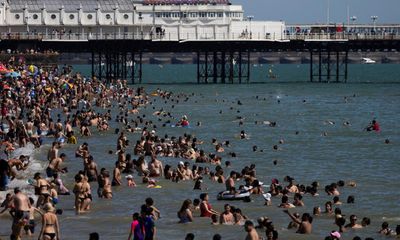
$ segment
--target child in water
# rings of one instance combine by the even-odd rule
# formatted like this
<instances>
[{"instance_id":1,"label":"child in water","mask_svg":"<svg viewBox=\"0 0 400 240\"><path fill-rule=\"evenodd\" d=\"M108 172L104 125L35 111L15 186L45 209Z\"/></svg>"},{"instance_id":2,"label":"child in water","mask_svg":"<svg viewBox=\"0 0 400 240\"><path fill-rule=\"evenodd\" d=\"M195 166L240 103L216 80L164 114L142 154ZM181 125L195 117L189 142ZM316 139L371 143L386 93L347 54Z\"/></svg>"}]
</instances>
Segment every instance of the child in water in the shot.
<instances>
[{"instance_id":1,"label":"child in water","mask_svg":"<svg viewBox=\"0 0 400 240\"><path fill-rule=\"evenodd\" d=\"M127 182L127 186L130 187L135 187L136 185L136 184L133 179L133 176L132 175L128 175L127 177L126 175Z\"/></svg>"}]
</instances>

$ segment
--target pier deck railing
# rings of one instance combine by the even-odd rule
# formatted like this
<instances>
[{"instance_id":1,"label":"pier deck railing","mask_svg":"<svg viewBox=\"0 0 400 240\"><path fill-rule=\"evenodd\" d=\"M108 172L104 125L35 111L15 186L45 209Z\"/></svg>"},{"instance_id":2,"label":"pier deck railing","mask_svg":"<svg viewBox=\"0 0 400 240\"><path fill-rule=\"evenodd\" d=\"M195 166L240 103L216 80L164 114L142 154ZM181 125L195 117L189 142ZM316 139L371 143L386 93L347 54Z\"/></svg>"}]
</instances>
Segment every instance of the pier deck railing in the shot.
<instances>
[{"instance_id":1,"label":"pier deck railing","mask_svg":"<svg viewBox=\"0 0 400 240\"><path fill-rule=\"evenodd\" d=\"M79 33L50 33L52 34L40 33L13 32L11 33L0 33L0 40L29 40L52 41L78 41L101 40L141 40L164 41L288 41L292 40L317 41L326 41L333 40L337 41L358 40L400 40L400 33L393 34L393 33L372 34L364 33L317 33L299 33L280 35L279 36L259 33L255 34L245 34L235 33L227 34L223 33L213 34L183 34L169 33L162 34L140 33L124 32L126 33L87 33L83 34Z\"/></svg>"}]
</instances>

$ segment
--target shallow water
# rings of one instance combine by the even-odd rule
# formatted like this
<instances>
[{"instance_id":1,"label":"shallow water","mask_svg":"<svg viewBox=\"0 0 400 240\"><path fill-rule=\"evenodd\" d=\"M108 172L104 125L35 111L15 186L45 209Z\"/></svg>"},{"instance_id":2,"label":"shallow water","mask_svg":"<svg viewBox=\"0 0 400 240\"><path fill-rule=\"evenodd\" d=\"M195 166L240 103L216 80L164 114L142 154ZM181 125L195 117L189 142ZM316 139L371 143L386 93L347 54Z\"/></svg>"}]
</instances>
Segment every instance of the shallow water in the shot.
<instances>
[{"instance_id":1,"label":"shallow water","mask_svg":"<svg viewBox=\"0 0 400 240\"><path fill-rule=\"evenodd\" d=\"M376 234L384 220L393 228L400 223L400 174L399 144L400 140L400 84L321 84L299 83L278 83L272 84L229 85L165 85L160 87L174 92L195 93L189 101L176 104L172 114L177 118L186 113L194 127L187 129L166 127L158 129L158 134L180 135L187 132L206 142L201 148L211 152L211 138L216 137L219 141L229 140L232 146L222 156L233 163L232 169L238 170L251 163L256 163L258 177L268 185L273 177L282 180L285 175L293 176L297 182L304 184L319 180L321 187L319 197L304 196L306 207L292 210L302 212L312 212L313 206L322 206L327 201L333 199L323 192L323 186L339 180L355 180L358 188L341 188L341 200L345 201L348 195L354 195L356 204L340 206L346 216L356 214L360 220L365 216L371 218L372 225L360 231L344 233L344 239L350 239L356 235L378 239L387 239ZM220 233L224 239L244 239L245 234L242 226L211 226L209 220L196 218L194 224L177 224L176 214L185 198L199 198L200 192L192 190L193 182L172 183L161 179L162 189L148 189L141 185L133 189L125 187L114 188L114 197L112 201L94 198L92 213L76 217L73 210L73 197L61 197L58 207L66 210L60 218L62 239L86 239L90 232L98 231L104 239L127 239L131 213L138 211L145 198L153 197L155 204L162 212L162 218L156 222L158 230L158 239L183 239L187 232L194 232L197 239L211 239L213 234ZM290 219L277 206L281 200L273 197L273 206L265 207L262 197L254 197L252 203L230 202L235 206L241 208L243 213L253 220L265 215L272 219L282 239L322 239L332 230L336 229L332 219L318 216L314 221L314 230L312 236L300 236L285 229ZM107 150L115 150L117 135L110 133L97 133L91 138L79 138L79 143L88 142L91 152L99 166L112 170L117 155L109 155ZM63 178L68 187L72 187L74 173L82 168L82 161L74 157L75 146L67 146L61 150L68 155L67 165L70 171ZM209 187L210 201L214 208L221 211L225 202L216 201L216 194L224 189L224 185L212 183L207 179L204 183ZM51 139L46 139L46 146L34 152L33 157L45 166L47 150L50 146ZM374 117L379 121L382 130L379 134L361 131ZM9 218L1 216L0 237L9 235L11 223ZM171 104L166 105L159 98L155 98L155 109L171 110ZM254 124L254 121L277 121L278 126L274 128ZM235 137L242 129L251 135L249 140L239 140ZM165 164L176 166L180 159L161 158ZM132 133L129 137L131 143L130 154L139 135ZM271 147L283 139L282 151L273 151ZM140 112L149 116L155 111L148 106ZM246 117L244 126L239 127L236 116ZM265 152L252 152L252 145L256 145ZM149 93L160 86L145 86ZM237 158L228 157L227 152L237 152ZM352 126L345 127L341 124L348 120ZM326 120L335 121L335 125L325 124ZM202 122L201 128L193 125L198 121ZM391 144L383 144L386 138L390 139ZM98 187L96 183L92 188L94 193ZM243 105L235 104L239 98ZM120 126L112 122L113 129ZM271 162L278 160L276 167ZM349 101L343 101L346 95ZM328 132L324 138L322 132ZM153 122L158 121L152 116Z\"/></svg>"}]
</instances>

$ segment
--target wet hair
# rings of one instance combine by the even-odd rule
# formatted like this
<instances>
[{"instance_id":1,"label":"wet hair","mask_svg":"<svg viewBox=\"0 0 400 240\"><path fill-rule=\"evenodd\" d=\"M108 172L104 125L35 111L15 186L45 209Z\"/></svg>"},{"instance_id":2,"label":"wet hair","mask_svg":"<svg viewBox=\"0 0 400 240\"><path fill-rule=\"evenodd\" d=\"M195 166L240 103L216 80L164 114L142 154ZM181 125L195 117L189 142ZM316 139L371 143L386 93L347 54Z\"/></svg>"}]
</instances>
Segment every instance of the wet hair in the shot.
<instances>
[{"instance_id":1,"label":"wet hair","mask_svg":"<svg viewBox=\"0 0 400 240\"><path fill-rule=\"evenodd\" d=\"M212 239L213 240L221 240L222 238L220 234L215 234Z\"/></svg>"},{"instance_id":2,"label":"wet hair","mask_svg":"<svg viewBox=\"0 0 400 240\"><path fill-rule=\"evenodd\" d=\"M79 174L77 174L77 176L76 174L74 178L76 182L78 182L82 181L82 176Z\"/></svg>"},{"instance_id":3,"label":"wet hair","mask_svg":"<svg viewBox=\"0 0 400 240\"><path fill-rule=\"evenodd\" d=\"M346 184L345 183L343 180L341 180L337 182L337 186L342 187Z\"/></svg>"},{"instance_id":4,"label":"wet hair","mask_svg":"<svg viewBox=\"0 0 400 240\"><path fill-rule=\"evenodd\" d=\"M389 226L388 222L383 222L381 226L383 230L384 229L385 229L389 227Z\"/></svg>"},{"instance_id":5,"label":"wet hair","mask_svg":"<svg viewBox=\"0 0 400 240\"><path fill-rule=\"evenodd\" d=\"M253 222L250 220L246 220L245 225L246 226L254 226Z\"/></svg>"},{"instance_id":6,"label":"wet hair","mask_svg":"<svg viewBox=\"0 0 400 240\"><path fill-rule=\"evenodd\" d=\"M363 226L367 226L371 224L371 222L370 218L366 217L365 216L362 220L362 224Z\"/></svg>"},{"instance_id":7,"label":"wet hair","mask_svg":"<svg viewBox=\"0 0 400 240\"><path fill-rule=\"evenodd\" d=\"M356 236L352 239L355 240L363 240L358 236Z\"/></svg>"},{"instance_id":8,"label":"wet hair","mask_svg":"<svg viewBox=\"0 0 400 240\"><path fill-rule=\"evenodd\" d=\"M154 204L154 200L153 199L149 197L148 199L147 197L145 201L146 205L151 206Z\"/></svg>"},{"instance_id":9,"label":"wet hair","mask_svg":"<svg viewBox=\"0 0 400 240\"><path fill-rule=\"evenodd\" d=\"M355 199L353 195L349 195L351 196L348 196L347 201L348 204L353 204L355 201Z\"/></svg>"},{"instance_id":10,"label":"wet hair","mask_svg":"<svg viewBox=\"0 0 400 240\"><path fill-rule=\"evenodd\" d=\"M200 194L200 198L203 202L205 199L205 197L209 194L207 193L202 193Z\"/></svg>"},{"instance_id":11,"label":"wet hair","mask_svg":"<svg viewBox=\"0 0 400 240\"><path fill-rule=\"evenodd\" d=\"M140 216L139 213L135 212L132 216L132 217L134 220L138 220Z\"/></svg>"},{"instance_id":12,"label":"wet hair","mask_svg":"<svg viewBox=\"0 0 400 240\"><path fill-rule=\"evenodd\" d=\"M37 171L34 175L34 179L40 178L41 176L42 175L38 172Z\"/></svg>"},{"instance_id":13,"label":"wet hair","mask_svg":"<svg viewBox=\"0 0 400 240\"><path fill-rule=\"evenodd\" d=\"M193 204L194 206L198 206L200 203L200 199L197 198L193 200Z\"/></svg>"},{"instance_id":14,"label":"wet hair","mask_svg":"<svg viewBox=\"0 0 400 240\"><path fill-rule=\"evenodd\" d=\"M339 202L339 197L338 196L334 196L333 201L335 203Z\"/></svg>"},{"instance_id":15,"label":"wet hair","mask_svg":"<svg viewBox=\"0 0 400 240\"><path fill-rule=\"evenodd\" d=\"M312 223L313 219L313 217L308 213L303 213L302 218L301 217L302 221L307 221L311 223Z\"/></svg>"},{"instance_id":16,"label":"wet hair","mask_svg":"<svg viewBox=\"0 0 400 240\"><path fill-rule=\"evenodd\" d=\"M195 239L195 235L192 233L188 233L185 238L185 240L194 240Z\"/></svg>"},{"instance_id":17,"label":"wet hair","mask_svg":"<svg viewBox=\"0 0 400 240\"><path fill-rule=\"evenodd\" d=\"M100 238L99 234L96 232L92 232L94 233L90 233L89 236L89 240L99 240Z\"/></svg>"},{"instance_id":18,"label":"wet hair","mask_svg":"<svg viewBox=\"0 0 400 240\"><path fill-rule=\"evenodd\" d=\"M214 214L211 215L212 222L218 222L218 215Z\"/></svg>"}]
</instances>

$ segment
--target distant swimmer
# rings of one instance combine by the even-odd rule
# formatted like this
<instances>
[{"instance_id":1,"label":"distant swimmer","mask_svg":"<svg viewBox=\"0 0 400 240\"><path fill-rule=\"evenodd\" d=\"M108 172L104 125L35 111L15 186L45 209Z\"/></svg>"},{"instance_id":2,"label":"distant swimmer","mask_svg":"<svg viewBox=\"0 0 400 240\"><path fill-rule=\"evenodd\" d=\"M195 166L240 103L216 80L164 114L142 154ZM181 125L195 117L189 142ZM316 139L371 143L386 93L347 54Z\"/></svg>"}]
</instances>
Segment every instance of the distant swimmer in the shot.
<instances>
[{"instance_id":1,"label":"distant swimmer","mask_svg":"<svg viewBox=\"0 0 400 240\"><path fill-rule=\"evenodd\" d=\"M375 120L371 120L373 121L364 129L367 131L373 131L378 132L380 131L380 127L379 123Z\"/></svg>"},{"instance_id":2,"label":"distant swimmer","mask_svg":"<svg viewBox=\"0 0 400 240\"><path fill-rule=\"evenodd\" d=\"M331 125L335 125L335 122L330 120L326 120L328 121L325 121L325 124L329 125L327 124Z\"/></svg>"},{"instance_id":3,"label":"distant swimmer","mask_svg":"<svg viewBox=\"0 0 400 240\"><path fill-rule=\"evenodd\" d=\"M268 125L270 127L275 127L276 126L276 122L268 121L263 121L264 126L265 125Z\"/></svg>"},{"instance_id":4,"label":"distant swimmer","mask_svg":"<svg viewBox=\"0 0 400 240\"><path fill-rule=\"evenodd\" d=\"M177 126L187 127L189 126L189 122L187 116L185 115L183 115L181 119L177 124Z\"/></svg>"},{"instance_id":5,"label":"distant swimmer","mask_svg":"<svg viewBox=\"0 0 400 240\"><path fill-rule=\"evenodd\" d=\"M248 138L248 137L244 130L241 131L239 137L240 135L240 139L244 139Z\"/></svg>"}]
</instances>

